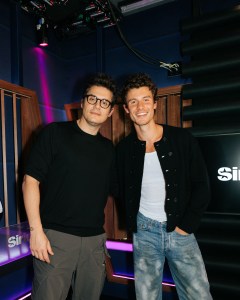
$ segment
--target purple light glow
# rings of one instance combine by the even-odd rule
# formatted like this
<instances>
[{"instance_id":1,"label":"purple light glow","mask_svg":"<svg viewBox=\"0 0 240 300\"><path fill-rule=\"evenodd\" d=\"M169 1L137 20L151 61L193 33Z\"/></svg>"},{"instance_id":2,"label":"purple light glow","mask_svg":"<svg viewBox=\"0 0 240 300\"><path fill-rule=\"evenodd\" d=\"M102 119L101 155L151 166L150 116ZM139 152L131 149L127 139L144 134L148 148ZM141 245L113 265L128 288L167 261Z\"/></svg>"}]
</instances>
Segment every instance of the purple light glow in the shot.
<instances>
[{"instance_id":1,"label":"purple light glow","mask_svg":"<svg viewBox=\"0 0 240 300\"><path fill-rule=\"evenodd\" d=\"M126 242L110 241L106 241L106 243L107 249L111 250L115 250L122 251L131 252L133 251L133 247L132 243Z\"/></svg>"},{"instance_id":2,"label":"purple light glow","mask_svg":"<svg viewBox=\"0 0 240 300\"><path fill-rule=\"evenodd\" d=\"M0 266L2 266L12 262L18 260L31 254L31 252L29 246L29 227L27 223L28 222L23 222L23 223L6 227L1 228L0 231Z\"/></svg>"},{"instance_id":3,"label":"purple light glow","mask_svg":"<svg viewBox=\"0 0 240 300\"><path fill-rule=\"evenodd\" d=\"M48 83L48 75L47 68L48 70L47 63L47 56L43 49L35 47L37 48L34 49L37 55L37 58L39 69L40 82L42 91L42 99L44 106L47 106L44 109L44 111L46 123L49 123L54 121L54 118L51 109L50 109L52 105L51 104L51 98Z\"/></svg>"},{"instance_id":4,"label":"purple light glow","mask_svg":"<svg viewBox=\"0 0 240 300\"><path fill-rule=\"evenodd\" d=\"M175 284L164 282L162 282L162 285L168 286L175 287Z\"/></svg>"},{"instance_id":5,"label":"purple light glow","mask_svg":"<svg viewBox=\"0 0 240 300\"><path fill-rule=\"evenodd\" d=\"M130 276L117 274L113 274L113 277L126 279L133 280L134 280L134 277Z\"/></svg>"},{"instance_id":6,"label":"purple light glow","mask_svg":"<svg viewBox=\"0 0 240 300\"><path fill-rule=\"evenodd\" d=\"M19 300L23 300L31 296L31 292L29 292L29 293L25 295L20 298L17 299Z\"/></svg>"}]
</instances>

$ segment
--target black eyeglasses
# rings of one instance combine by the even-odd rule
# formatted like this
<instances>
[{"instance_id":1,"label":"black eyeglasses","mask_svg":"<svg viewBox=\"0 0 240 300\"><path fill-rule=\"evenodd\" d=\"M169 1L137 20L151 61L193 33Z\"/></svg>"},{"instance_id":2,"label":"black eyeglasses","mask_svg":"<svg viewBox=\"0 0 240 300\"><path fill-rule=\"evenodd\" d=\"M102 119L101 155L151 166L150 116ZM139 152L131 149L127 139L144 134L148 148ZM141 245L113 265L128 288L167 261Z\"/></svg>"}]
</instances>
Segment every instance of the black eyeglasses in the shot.
<instances>
[{"instance_id":1,"label":"black eyeglasses","mask_svg":"<svg viewBox=\"0 0 240 300\"><path fill-rule=\"evenodd\" d=\"M108 101L110 100L104 99L100 99L98 98L94 95L88 94L90 95L86 95L83 97L86 97L88 103L92 105L96 104L98 100L99 102L100 100L100 106L105 109L109 108L108 107L113 105L112 102Z\"/></svg>"}]
</instances>

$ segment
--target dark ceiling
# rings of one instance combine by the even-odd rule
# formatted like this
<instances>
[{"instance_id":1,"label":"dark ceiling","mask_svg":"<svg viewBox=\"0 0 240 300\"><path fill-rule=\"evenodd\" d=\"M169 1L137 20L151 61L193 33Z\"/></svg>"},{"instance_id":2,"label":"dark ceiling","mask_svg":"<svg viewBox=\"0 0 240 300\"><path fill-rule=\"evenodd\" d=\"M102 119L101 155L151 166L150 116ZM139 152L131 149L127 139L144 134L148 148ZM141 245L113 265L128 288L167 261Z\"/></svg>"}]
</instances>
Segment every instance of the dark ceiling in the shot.
<instances>
[{"instance_id":1,"label":"dark ceiling","mask_svg":"<svg viewBox=\"0 0 240 300\"><path fill-rule=\"evenodd\" d=\"M35 15L37 22L42 23L43 17L46 24L53 29L58 36L63 38L70 37L74 37L80 34L88 33L93 31L98 27L106 27L113 26L125 16L162 4L177 0L14 0L20 4L22 9L28 13Z\"/></svg>"}]
</instances>

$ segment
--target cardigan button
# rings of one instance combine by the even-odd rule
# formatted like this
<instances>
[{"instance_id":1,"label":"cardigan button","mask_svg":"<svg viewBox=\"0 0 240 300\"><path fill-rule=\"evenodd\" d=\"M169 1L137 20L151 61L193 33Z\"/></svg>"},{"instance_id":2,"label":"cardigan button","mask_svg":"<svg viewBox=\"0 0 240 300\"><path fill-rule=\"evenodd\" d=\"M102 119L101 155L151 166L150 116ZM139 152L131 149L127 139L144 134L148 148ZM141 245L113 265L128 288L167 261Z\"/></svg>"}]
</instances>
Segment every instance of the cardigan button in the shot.
<instances>
[{"instance_id":1,"label":"cardigan button","mask_svg":"<svg viewBox=\"0 0 240 300\"><path fill-rule=\"evenodd\" d=\"M179 200L177 198L176 196L173 200L175 203Z\"/></svg>"},{"instance_id":2,"label":"cardigan button","mask_svg":"<svg viewBox=\"0 0 240 300\"><path fill-rule=\"evenodd\" d=\"M168 155L171 156L173 155L173 152L169 152Z\"/></svg>"}]
</instances>

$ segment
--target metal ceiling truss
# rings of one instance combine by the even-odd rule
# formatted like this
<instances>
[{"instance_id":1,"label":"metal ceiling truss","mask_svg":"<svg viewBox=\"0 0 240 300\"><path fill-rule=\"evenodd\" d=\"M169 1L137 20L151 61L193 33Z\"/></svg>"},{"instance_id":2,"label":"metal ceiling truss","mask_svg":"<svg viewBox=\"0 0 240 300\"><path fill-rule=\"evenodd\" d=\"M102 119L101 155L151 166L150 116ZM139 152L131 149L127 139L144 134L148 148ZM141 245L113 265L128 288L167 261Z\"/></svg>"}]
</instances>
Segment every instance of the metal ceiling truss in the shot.
<instances>
[{"instance_id":1,"label":"metal ceiling truss","mask_svg":"<svg viewBox=\"0 0 240 300\"><path fill-rule=\"evenodd\" d=\"M110 6L110 2L105 0L81 0L83 1L75 0L15 0L20 3L22 9L29 13L33 14L40 18L44 18L48 25L54 29L58 36L63 37L73 37L81 33L88 33L95 30L98 26L105 27L109 27L115 25L115 22L111 14ZM116 12L119 21L119 14L116 10Z\"/></svg>"}]
</instances>

